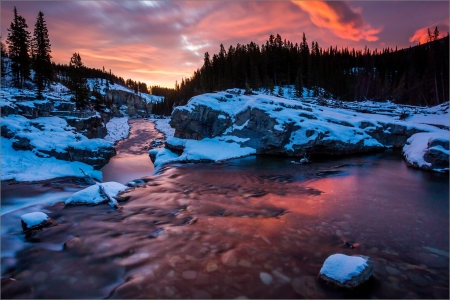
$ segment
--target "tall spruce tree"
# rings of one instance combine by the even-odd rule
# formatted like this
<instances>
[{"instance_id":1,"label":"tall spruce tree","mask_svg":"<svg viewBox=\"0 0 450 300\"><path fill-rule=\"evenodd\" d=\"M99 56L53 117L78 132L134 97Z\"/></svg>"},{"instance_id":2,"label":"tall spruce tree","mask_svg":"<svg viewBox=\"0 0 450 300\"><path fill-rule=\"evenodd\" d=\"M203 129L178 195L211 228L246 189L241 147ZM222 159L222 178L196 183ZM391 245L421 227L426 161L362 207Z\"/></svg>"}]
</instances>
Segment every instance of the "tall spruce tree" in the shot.
<instances>
[{"instance_id":1,"label":"tall spruce tree","mask_svg":"<svg viewBox=\"0 0 450 300\"><path fill-rule=\"evenodd\" d=\"M19 87L23 87L26 80L30 79L30 58L29 54L30 42L30 33L26 30L27 26L26 21L22 16L18 15L16 7L14 7L14 17L13 21L8 29L8 35L7 39L9 54L11 62L11 70L13 78L13 82L15 86Z\"/></svg>"},{"instance_id":2,"label":"tall spruce tree","mask_svg":"<svg viewBox=\"0 0 450 300\"><path fill-rule=\"evenodd\" d=\"M0 35L1 54L1 77L4 78L6 74L6 64L5 62L7 54L5 46L2 40Z\"/></svg>"},{"instance_id":3,"label":"tall spruce tree","mask_svg":"<svg viewBox=\"0 0 450 300\"><path fill-rule=\"evenodd\" d=\"M84 67L80 57L79 53L74 53L71 58L69 65L70 70L69 73L69 86L68 86L71 91L73 95L71 99L74 103L75 102L78 109L82 109L86 107L88 102L88 92L89 90L87 86L87 80L83 76L83 69Z\"/></svg>"},{"instance_id":4,"label":"tall spruce tree","mask_svg":"<svg viewBox=\"0 0 450 300\"><path fill-rule=\"evenodd\" d=\"M47 27L44 18L44 14L40 11L38 15L34 30L34 34L31 42L32 64L33 68L35 72L34 80L37 86L38 98L42 98L42 91L47 84L52 80L53 73L50 59L51 45L49 40Z\"/></svg>"}]
</instances>

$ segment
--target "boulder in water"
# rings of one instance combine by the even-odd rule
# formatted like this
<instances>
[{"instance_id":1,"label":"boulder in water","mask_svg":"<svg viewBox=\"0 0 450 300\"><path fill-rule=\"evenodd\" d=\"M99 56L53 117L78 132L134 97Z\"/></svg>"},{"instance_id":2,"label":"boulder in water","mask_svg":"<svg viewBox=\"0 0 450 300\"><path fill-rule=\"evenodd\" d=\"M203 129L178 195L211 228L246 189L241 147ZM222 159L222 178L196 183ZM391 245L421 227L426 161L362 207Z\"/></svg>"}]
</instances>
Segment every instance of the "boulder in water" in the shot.
<instances>
[{"instance_id":1,"label":"boulder in water","mask_svg":"<svg viewBox=\"0 0 450 300\"><path fill-rule=\"evenodd\" d=\"M337 286L345 288L354 288L365 282L373 275L374 269L374 265L372 259L369 257L360 255L350 256L342 254L333 254L326 259L319 273L319 279Z\"/></svg>"},{"instance_id":2,"label":"boulder in water","mask_svg":"<svg viewBox=\"0 0 450 300\"><path fill-rule=\"evenodd\" d=\"M56 226L57 222L50 218L47 214L40 212L31 212L33 213L28 213L21 216L21 222L24 233L25 232L32 230L43 229L41 228L52 226Z\"/></svg>"}]
</instances>

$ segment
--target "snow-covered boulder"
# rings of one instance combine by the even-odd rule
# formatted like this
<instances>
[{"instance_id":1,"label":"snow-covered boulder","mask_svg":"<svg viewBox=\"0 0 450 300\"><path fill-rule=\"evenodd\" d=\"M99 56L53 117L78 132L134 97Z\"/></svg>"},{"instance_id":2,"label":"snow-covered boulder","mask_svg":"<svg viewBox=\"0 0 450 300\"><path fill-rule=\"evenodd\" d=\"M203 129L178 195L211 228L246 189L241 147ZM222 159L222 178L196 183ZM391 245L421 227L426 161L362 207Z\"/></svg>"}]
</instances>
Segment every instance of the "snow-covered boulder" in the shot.
<instances>
[{"instance_id":1,"label":"snow-covered boulder","mask_svg":"<svg viewBox=\"0 0 450 300\"><path fill-rule=\"evenodd\" d=\"M121 192L125 191L128 187L122 184L115 182L106 182L104 183L98 183L75 193L64 203L67 205L97 205L103 203L109 202L112 207L118 207L118 202L117 204L118 199L117 195ZM123 200L120 197L119 200Z\"/></svg>"},{"instance_id":2,"label":"snow-covered boulder","mask_svg":"<svg viewBox=\"0 0 450 300\"><path fill-rule=\"evenodd\" d=\"M74 128L68 125L66 121L62 118L56 117L43 117L30 120L20 115L11 115L2 118L2 122L1 131L4 138L11 139L12 143L12 148L17 151L24 150L31 151L37 156L43 158L48 158L53 157L59 160L72 161L79 161L94 166L94 168L99 169L108 163L109 159L116 154L113 144L101 139L90 139L76 132Z\"/></svg>"},{"instance_id":3,"label":"snow-covered boulder","mask_svg":"<svg viewBox=\"0 0 450 300\"><path fill-rule=\"evenodd\" d=\"M66 116L64 118L70 126L74 127L79 132L89 138L104 138L107 134L107 130L105 124L101 118L100 114L98 114L85 118L81 118Z\"/></svg>"},{"instance_id":4,"label":"snow-covered boulder","mask_svg":"<svg viewBox=\"0 0 450 300\"><path fill-rule=\"evenodd\" d=\"M369 257L360 255L352 256L341 254L333 254L326 259L319 273L319 279L337 286L347 288L354 288L368 280L373 275L374 269L374 265L372 259Z\"/></svg>"},{"instance_id":5,"label":"snow-covered boulder","mask_svg":"<svg viewBox=\"0 0 450 300\"><path fill-rule=\"evenodd\" d=\"M33 117L31 118L50 116L51 111L54 109L53 102L46 100L32 100L28 101L18 101L14 104L19 108L20 114L29 117Z\"/></svg>"},{"instance_id":6,"label":"snow-covered boulder","mask_svg":"<svg viewBox=\"0 0 450 300\"><path fill-rule=\"evenodd\" d=\"M50 218L47 214L40 212L31 212L33 213L28 213L21 216L21 222L23 230L23 231L27 231L40 229L46 227L52 226L56 226L57 222Z\"/></svg>"},{"instance_id":7,"label":"snow-covered boulder","mask_svg":"<svg viewBox=\"0 0 450 300\"><path fill-rule=\"evenodd\" d=\"M445 130L439 130L439 131L424 133L419 133L412 136L408 139L406 144L403 148L403 156L409 166L429 170L440 172L449 172L449 132Z\"/></svg>"}]
</instances>

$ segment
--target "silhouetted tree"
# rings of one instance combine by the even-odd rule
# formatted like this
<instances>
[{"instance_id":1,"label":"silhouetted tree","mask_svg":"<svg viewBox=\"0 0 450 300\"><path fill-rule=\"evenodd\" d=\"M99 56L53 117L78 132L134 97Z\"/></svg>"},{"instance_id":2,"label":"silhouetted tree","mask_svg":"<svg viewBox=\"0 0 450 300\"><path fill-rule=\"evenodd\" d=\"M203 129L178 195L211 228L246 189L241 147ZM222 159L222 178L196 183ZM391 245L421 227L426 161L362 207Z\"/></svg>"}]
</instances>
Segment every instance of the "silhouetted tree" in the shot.
<instances>
[{"instance_id":1,"label":"silhouetted tree","mask_svg":"<svg viewBox=\"0 0 450 300\"><path fill-rule=\"evenodd\" d=\"M68 86L71 91L73 95L71 100L75 102L78 109L82 109L86 107L88 103L88 93L89 89L87 85L87 80L83 76L83 69L84 67L80 57L79 53L74 53L71 58L69 65L70 70L69 75L69 81Z\"/></svg>"},{"instance_id":2,"label":"silhouetted tree","mask_svg":"<svg viewBox=\"0 0 450 300\"><path fill-rule=\"evenodd\" d=\"M51 58L50 53L51 51L50 46L50 41L48 35L48 30L44 18L44 14L40 11L38 15L34 30L34 34L31 43L32 62L33 70L35 71L34 80L37 86L38 98L42 98L42 92L45 86L51 81L53 76L52 67L50 59Z\"/></svg>"},{"instance_id":3,"label":"silhouetted tree","mask_svg":"<svg viewBox=\"0 0 450 300\"><path fill-rule=\"evenodd\" d=\"M30 58L29 54L30 42L30 33L26 30L28 26L25 19L21 16L17 14L17 10L14 6L14 17L13 21L8 29L8 35L7 40L9 55L11 62L11 71L13 78L13 82L15 86L19 87L23 87L25 81L30 79Z\"/></svg>"}]
</instances>

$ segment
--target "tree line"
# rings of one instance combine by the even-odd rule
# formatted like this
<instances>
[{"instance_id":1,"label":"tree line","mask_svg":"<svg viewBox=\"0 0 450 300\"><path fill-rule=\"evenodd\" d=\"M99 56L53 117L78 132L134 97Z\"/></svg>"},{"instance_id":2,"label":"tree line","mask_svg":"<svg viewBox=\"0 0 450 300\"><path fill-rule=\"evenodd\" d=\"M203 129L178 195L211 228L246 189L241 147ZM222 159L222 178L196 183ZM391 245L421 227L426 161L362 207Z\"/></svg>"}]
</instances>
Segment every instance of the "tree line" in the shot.
<instances>
[{"instance_id":1,"label":"tree line","mask_svg":"<svg viewBox=\"0 0 450 300\"><path fill-rule=\"evenodd\" d=\"M260 46L252 42L246 45L230 46L227 51L221 43L219 52L211 57L209 53L205 53L203 66L195 71L192 77L182 79L181 83L176 82L174 89L152 89L152 93L166 97L166 102L158 104L155 109L156 113L170 114L174 106L185 104L192 97L202 93L238 87L247 91L262 89L269 94L278 95L280 91L275 91L275 86L291 85L295 88L295 92L300 98L304 87L311 91L310 96L334 97L339 99L351 101L362 101L368 99L376 101L392 100L397 103L416 105L436 105L449 100L449 35L441 38L437 28L429 34L428 43L400 50L389 48L372 51L366 47L362 50L335 47L321 48L316 41L308 44L304 33L300 44L284 40L278 35L271 35L264 45Z\"/></svg>"},{"instance_id":2,"label":"tree line","mask_svg":"<svg viewBox=\"0 0 450 300\"><path fill-rule=\"evenodd\" d=\"M117 84L127 87L137 93L149 93L149 89L145 83L128 79L126 80L113 74L110 69L108 73L103 66L103 69L88 68L83 64L79 53L74 53L70 59L69 64L56 64L51 61L51 46L46 23L43 12L39 11L33 33L33 35L27 30L28 26L25 19L17 13L16 7L14 7L14 16L8 31L8 36L6 42L6 46L1 40L1 75L3 79L6 75L6 70L10 69L13 86L20 88L34 88L27 85L27 81L33 81L36 87L38 99L42 99L42 92L52 82L61 82L70 89L73 96L72 101L76 102L78 108L85 108L89 103L92 96L95 100L97 105L105 103L105 97L100 94L100 85L105 83L107 91L111 85ZM87 78L97 78L92 91L87 85ZM5 68L8 57L9 68ZM32 80L31 71L35 72Z\"/></svg>"}]
</instances>

